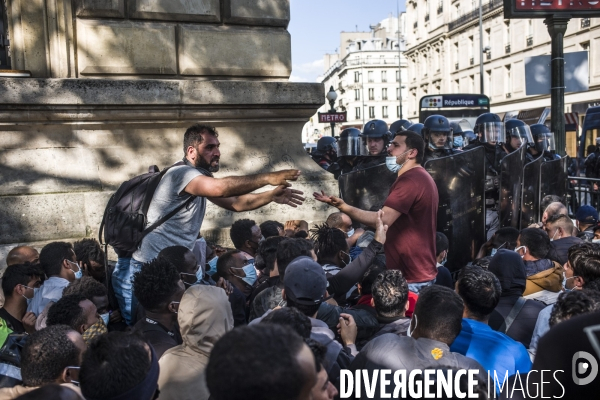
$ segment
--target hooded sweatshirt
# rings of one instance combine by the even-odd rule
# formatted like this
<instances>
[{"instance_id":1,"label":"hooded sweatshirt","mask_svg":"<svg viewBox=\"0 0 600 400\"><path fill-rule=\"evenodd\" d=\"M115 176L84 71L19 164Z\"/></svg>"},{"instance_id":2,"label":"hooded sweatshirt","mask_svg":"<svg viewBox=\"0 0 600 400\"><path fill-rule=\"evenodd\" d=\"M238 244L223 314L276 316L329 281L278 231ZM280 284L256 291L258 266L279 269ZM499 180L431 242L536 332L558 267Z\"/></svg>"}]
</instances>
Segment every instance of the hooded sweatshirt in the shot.
<instances>
[{"instance_id":1,"label":"hooded sweatshirt","mask_svg":"<svg viewBox=\"0 0 600 400\"><path fill-rule=\"evenodd\" d=\"M525 291L527 278L525 265L518 253L509 250L501 249L494 256L491 261L488 269L497 277L500 282L502 289L500 300L495 309L490 316L488 324L493 330L499 330L515 304ZM527 348L529 347L539 312L546 306L542 303L534 300L526 300L525 304L518 314L506 333L511 338L521 343Z\"/></svg>"},{"instance_id":2,"label":"hooded sweatshirt","mask_svg":"<svg viewBox=\"0 0 600 400\"><path fill-rule=\"evenodd\" d=\"M210 395L206 383L205 370L214 344L234 326L232 312L225 291L221 288L204 285L193 285L183 294L178 313L178 318L183 344L172 348L166 351L159 361L160 367L159 384L161 400L168 400L172 399L183 400L190 399L199 400L208 399Z\"/></svg>"}]
</instances>

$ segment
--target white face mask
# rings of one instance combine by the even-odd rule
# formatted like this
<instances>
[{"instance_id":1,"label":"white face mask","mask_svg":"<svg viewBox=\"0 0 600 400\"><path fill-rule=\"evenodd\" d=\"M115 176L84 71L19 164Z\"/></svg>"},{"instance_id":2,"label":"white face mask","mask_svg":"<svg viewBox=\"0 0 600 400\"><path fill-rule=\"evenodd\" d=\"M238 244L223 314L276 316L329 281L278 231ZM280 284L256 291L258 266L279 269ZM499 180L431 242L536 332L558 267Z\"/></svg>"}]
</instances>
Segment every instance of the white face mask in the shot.
<instances>
[{"instance_id":1,"label":"white face mask","mask_svg":"<svg viewBox=\"0 0 600 400\"><path fill-rule=\"evenodd\" d=\"M394 173L397 173L400 168L400 167L396 162L396 157L386 157L386 165L388 169L389 170Z\"/></svg>"},{"instance_id":2,"label":"white face mask","mask_svg":"<svg viewBox=\"0 0 600 400\"><path fill-rule=\"evenodd\" d=\"M407 331L407 335L408 337L412 337L412 335L416 329L418 322L417 316L414 313L413 316L409 325L409 329ZM413 326L413 319L414 321L414 326L411 331L411 326Z\"/></svg>"},{"instance_id":3,"label":"white face mask","mask_svg":"<svg viewBox=\"0 0 600 400\"><path fill-rule=\"evenodd\" d=\"M593 238L592 243L600 243L600 239L594 239Z\"/></svg>"},{"instance_id":4,"label":"white face mask","mask_svg":"<svg viewBox=\"0 0 600 400\"><path fill-rule=\"evenodd\" d=\"M526 246L520 246L516 248L515 249L514 251L518 253L520 249L523 249L524 250L524 254L522 255L521 256L522 259L527 252L527 250Z\"/></svg>"},{"instance_id":5,"label":"white face mask","mask_svg":"<svg viewBox=\"0 0 600 400\"><path fill-rule=\"evenodd\" d=\"M106 313L104 314L100 314L100 318L101 318L105 326L108 326L110 315L110 313Z\"/></svg>"},{"instance_id":6,"label":"white face mask","mask_svg":"<svg viewBox=\"0 0 600 400\"><path fill-rule=\"evenodd\" d=\"M353 228L347 232L347 237L351 237L355 232L355 229Z\"/></svg>"},{"instance_id":7,"label":"white face mask","mask_svg":"<svg viewBox=\"0 0 600 400\"><path fill-rule=\"evenodd\" d=\"M406 162L406 160L401 164L397 164L396 161L397 158L411 151L413 149L410 149L401 154L397 157L392 156L386 157L386 164L391 171L393 172L397 172L401 170L403 166ZM396 166L395 171L392 171L388 163L388 159L393 159L393 162Z\"/></svg>"}]
</instances>

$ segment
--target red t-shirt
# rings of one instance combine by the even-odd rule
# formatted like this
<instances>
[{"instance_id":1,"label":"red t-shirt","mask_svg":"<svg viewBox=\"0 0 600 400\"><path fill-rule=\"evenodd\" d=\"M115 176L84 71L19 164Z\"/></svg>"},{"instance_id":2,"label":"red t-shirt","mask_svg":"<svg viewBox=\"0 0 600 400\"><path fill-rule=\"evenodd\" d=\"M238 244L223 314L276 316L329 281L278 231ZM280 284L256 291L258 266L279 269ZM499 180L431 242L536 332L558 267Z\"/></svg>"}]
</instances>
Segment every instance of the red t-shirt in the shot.
<instances>
[{"instance_id":1,"label":"red t-shirt","mask_svg":"<svg viewBox=\"0 0 600 400\"><path fill-rule=\"evenodd\" d=\"M421 167L416 167L400 175L392 186L384 205L401 213L400 217L388 228L384 250L386 258L386 268L391 269L400 269L408 283L426 282L434 279L437 275L435 247L436 243L436 233L437 213L439 197L436 185L430 175Z\"/></svg>"}]
</instances>

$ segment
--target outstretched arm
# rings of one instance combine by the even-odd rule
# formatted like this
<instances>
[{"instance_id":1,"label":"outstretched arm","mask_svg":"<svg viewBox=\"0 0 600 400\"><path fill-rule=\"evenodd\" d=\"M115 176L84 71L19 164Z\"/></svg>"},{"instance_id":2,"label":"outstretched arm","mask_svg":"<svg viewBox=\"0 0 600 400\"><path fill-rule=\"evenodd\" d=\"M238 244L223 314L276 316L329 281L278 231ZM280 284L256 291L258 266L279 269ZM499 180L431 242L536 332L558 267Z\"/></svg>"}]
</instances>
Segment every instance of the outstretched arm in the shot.
<instances>
[{"instance_id":1,"label":"outstretched arm","mask_svg":"<svg viewBox=\"0 0 600 400\"><path fill-rule=\"evenodd\" d=\"M323 202L337 208L342 212L346 214L354 221L356 221L373 228L377 228L377 220L378 212L372 211L366 211L349 205L340 198L335 196L327 196L324 192L318 193L312 193L316 200ZM401 214L401 213L389 207L385 206L381 209L385 212L382 217L384 225L391 226Z\"/></svg>"},{"instance_id":2,"label":"outstretched arm","mask_svg":"<svg viewBox=\"0 0 600 400\"><path fill-rule=\"evenodd\" d=\"M290 187L292 185L287 181L293 181L297 180L300 174L299 170L290 169L268 173L244 176L234 176L223 178L214 178L202 175L195 178L185 187L184 191L192 195L205 197L220 198L224 198L245 195L266 185Z\"/></svg>"},{"instance_id":3,"label":"outstretched arm","mask_svg":"<svg viewBox=\"0 0 600 400\"><path fill-rule=\"evenodd\" d=\"M223 198L214 198L210 197L207 199L219 206L228 210L237 212L254 210L272 202L287 205L294 208L302 204L305 198L301 196L304 192L297 190L291 189L281 185L273 190L255 194L249 194L238 196Z\"/></svg>"}]
</instances>

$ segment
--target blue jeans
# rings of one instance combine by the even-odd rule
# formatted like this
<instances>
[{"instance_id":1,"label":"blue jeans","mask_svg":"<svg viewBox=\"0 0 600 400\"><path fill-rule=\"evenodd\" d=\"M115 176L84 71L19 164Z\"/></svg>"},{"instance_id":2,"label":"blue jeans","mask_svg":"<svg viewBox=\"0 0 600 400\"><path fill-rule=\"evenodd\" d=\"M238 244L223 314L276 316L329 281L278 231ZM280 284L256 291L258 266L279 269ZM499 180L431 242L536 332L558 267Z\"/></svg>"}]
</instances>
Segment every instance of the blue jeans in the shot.
<instances>
[{"instance_id":1,"label":"blue jeans","mask_svg":"<svg viewBox=\"0 0 600 400\"><path fill-rule=\"evenodd\" d=\"M132 281L133 274L141 269L142 263L137 261L132 258L119 258L115 267L112 277L112 283L114 292L118 302L123 317L128 325L132 325L136 322L132 320L132 316L137 308L138 301L133 294Z\"/></svg>"},{"instance_id":2,"label":"blue jeans","mask_svg":"<svg viewBox=\"0 0 600 400\"><path fill-rule=\"evenodd\" d=\"M424 282L410 283L408 283L408 289L412 292L417 294L424 288L432 285L435 283L436 279L432 279L434 280Z\"/></svg>"}]
</instances>

